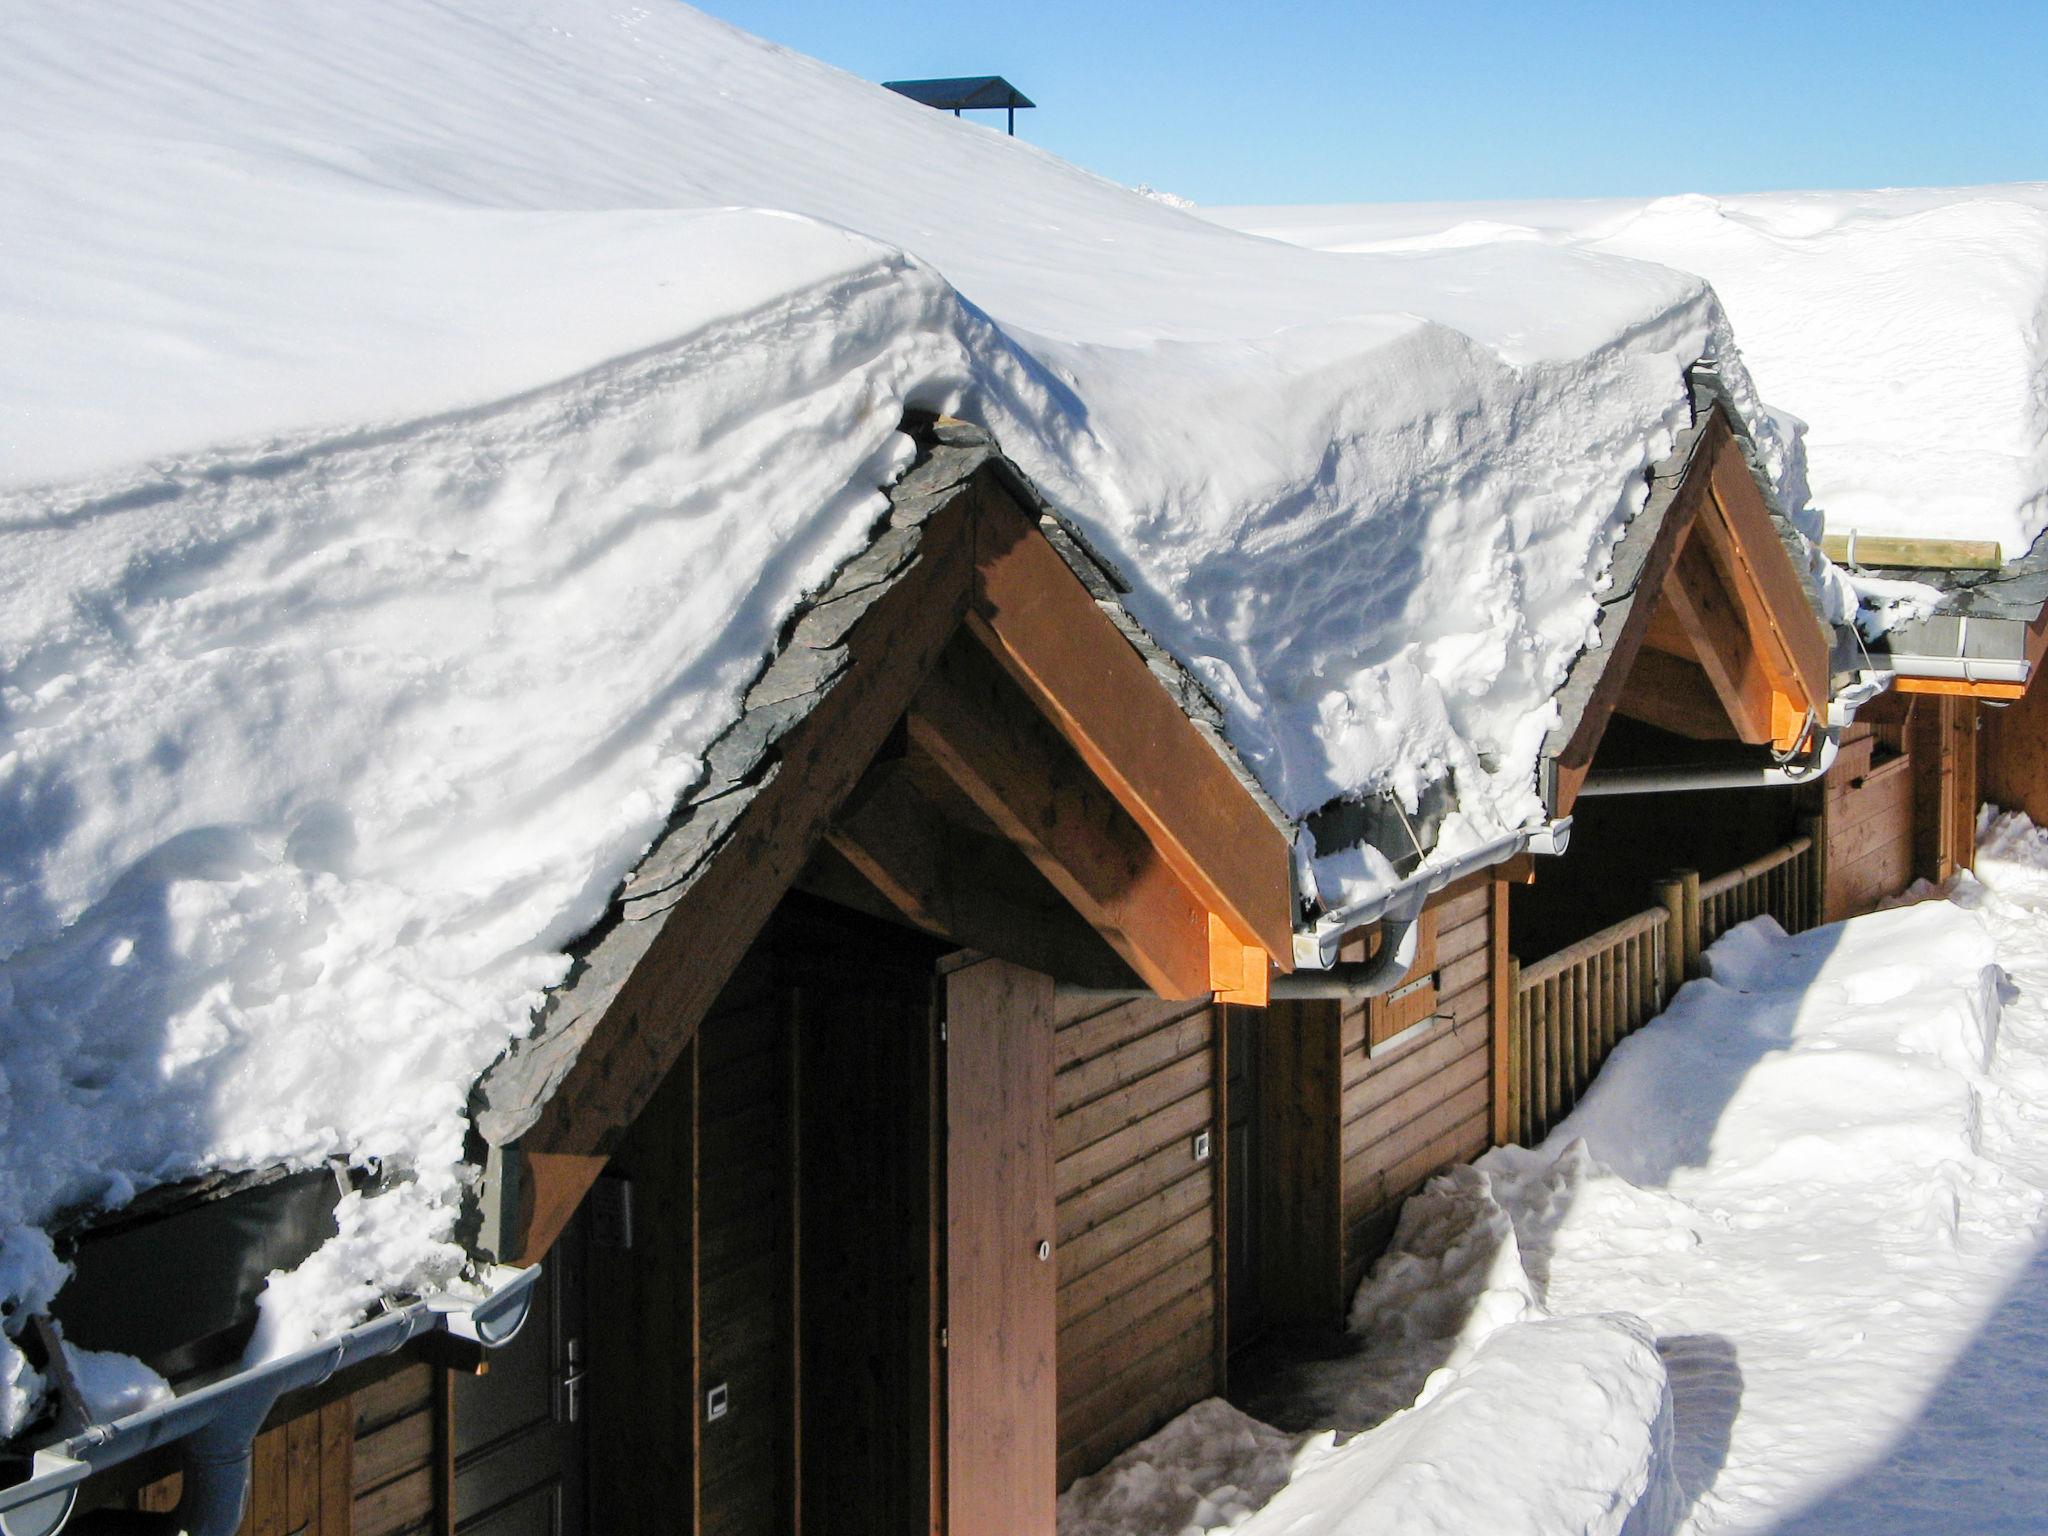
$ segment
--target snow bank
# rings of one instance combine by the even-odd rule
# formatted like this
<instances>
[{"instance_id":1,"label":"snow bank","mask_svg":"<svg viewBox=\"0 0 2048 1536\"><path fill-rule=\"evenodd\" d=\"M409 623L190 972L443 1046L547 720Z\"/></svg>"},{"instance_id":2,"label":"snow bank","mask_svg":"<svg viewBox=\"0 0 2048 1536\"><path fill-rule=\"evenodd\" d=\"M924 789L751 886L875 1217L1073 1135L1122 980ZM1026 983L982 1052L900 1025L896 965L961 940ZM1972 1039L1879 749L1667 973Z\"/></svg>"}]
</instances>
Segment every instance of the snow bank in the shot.
<instances>
[{"instance_id":1,"label":"snow bank","mask_svg":"<svg viewBox=\"0 0 2048 1536\"><path fill-rule=\"evenodd\" d=\"M1585 1098L1540 1148L1502 1148L1439 1178L1404 1206L1396 1236L1354 1300L1349 1356L1290 1366L1283 1423L1328 1427L1282 1443L1257 1424L1236 1420L1193 1461L1176 1464L1191 1431L1178 1423L1067 1496L1064 1535L1220 1529L1281 1533L1417 1530L1913 1532L1946 1527L1966 1507L1972 1529L2035 1529L2048 1484L2048 1094L2048 834L2020 817L1986 815L1978 872L1910 904L1788 939L1768 918L1741 925L1708 950L1709 977L1687 984L1664 1014L1618 1046ZM1251 1486L1254 1445L1294 1452L1289 1481L1254 1515L1203 1525L1203 1476ZM1136 1475L1184 1492L1162 1519L1109 1523L1104 1493Z\"/></svg>"},{"instance_id":2,"label":"snow bank","mask_svg":"<svg viewBox=\"0 0 2048 1536\"><path fill-rule=\"evenodd\" d=\"M1725 304L1764 398L1803 419L1812 500L1834 532L1997 540L2007 560L2018 558L2048 524L2048 182L2004 186L1621 200L1204 210L1221 223L1322 249L1380 253L1464 250L1496 244L1546 244L1639 257L1705 276Z\"/></svg>"},{"instance_id":3,"label":"snow bank","mask_svg":"<svg viewBox=\"0 0 2048 1536\"><path fill-rule=\"evenodd\" d=\"M1606 255L1525 245L1360 260L1240 236L688 12L561 0L435 6L218 0L124 12L8 1L0 83L12 124L0 150L0 1032L0 1240L23 1243L53 1214L209 1168L376 1157L415 1174L404 1199L446 1203L467 1084L513 1035L675 801L791 608L862 544L907 446L894 429L911 404L980 420L1132 577L1137 615L1218 694L1236 744L1286 810L1452 777L1468 836L1510 828L1537 812L1533 767L1555 687L1588 635L1599 572L1686 412L1680 370L1710 354L1747 390L1718 307L1697 279Z\"/></svg>"}]
</instances>

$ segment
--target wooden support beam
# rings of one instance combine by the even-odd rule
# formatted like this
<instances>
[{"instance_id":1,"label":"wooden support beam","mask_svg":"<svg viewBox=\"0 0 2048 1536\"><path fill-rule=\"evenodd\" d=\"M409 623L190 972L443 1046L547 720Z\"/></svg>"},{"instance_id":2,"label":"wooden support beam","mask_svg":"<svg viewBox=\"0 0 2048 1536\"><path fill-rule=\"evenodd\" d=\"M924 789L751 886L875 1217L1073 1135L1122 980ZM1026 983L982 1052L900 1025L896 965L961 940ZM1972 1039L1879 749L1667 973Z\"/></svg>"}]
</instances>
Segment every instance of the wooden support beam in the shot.
<instances>
[{"instance_id":1,"label":"wooden support beam","mask_svg":"<svg viewBox=\"0 0 2048 1536\"><path fill-rule=\"evenodd\" d=\"M1179 878L1245 944L1257 944L1282 971L1292 969L1293 893L1290 842L1188 717L1042 534L1035 520L1007 505L980 524L974 604L969 621L989 650L1144 831Z\"/></svg>"},{"instance_id":2,"label":"wooden support beam","mask_svg":"<svg viewBox=\"0 0 2048 1536\"><path fill-rule=\"evenodd\" d=\"M1753 648L1742 608L1723 582L1720 569L1696 533L1681 552L1664 587L1663 598L1683 628L1725 714L1740 739L1753 745L1773 740L1772 685Z\"/></svg>"},{"instance_id":3,"label":"wooden support beam","mask_svg":"<svg viewBox=\"0 0 2048 1536\"><path fill-rule=\"evenodd\" d=\"M958 945L1020 964L1067 982L1106 987L1130 985L1136 977L1098 933L1053 888L1014 844L953 824L918 792L907 769L879 764L873 783L855 796L859 808L836 824L827 838L829 850L879 894L890 915ZM806 872L826 864L821 857Z\"/></svg>"},{"instance_id":4,"label":"wooden support beam","mask_svg":"<svg viewBox=\"0 0 2048 1536\"><path fill-rule=\"evenodd\" d=\"M1830 688L1830 637L1814 612L1733 433L1712 460L1710 486L1713 505L1720 514L1714 525L1714 553L1721 560L1746 611L1758 651L1779 692L1785 696L1795 719L1802 722L1809 707L1824 716Z\"/></svg>"},{"instance_id":5,"label":"wooden support beam","mask_svg":"<svg viewBox=\"0 0 2048 1536\"><path fill-rule=\"evenodd\" d=\"M947 648L909 710L909 729L913 745L930 756L1003 833L1023 849L1054 888L1103 935L1146 984L1164 998L1191 998L1211 992L1209 914L1115 799L1101 785L980 643L964 636Z\"/></svg>"},{"instance_id":6,"label":"wooden support beam","mask_svg":"<svg viewBox=\"0 0 2048 1536\"><path fill-rule=\"evenodd\" d=\"M1971 682L1960 679L1919 678L1899 676L1894 679L1893 690L1901 694L1981 699L2006 702L2019 700L2026 695L2028 684L1983 681Z\"/></svg>"}]
</instances>

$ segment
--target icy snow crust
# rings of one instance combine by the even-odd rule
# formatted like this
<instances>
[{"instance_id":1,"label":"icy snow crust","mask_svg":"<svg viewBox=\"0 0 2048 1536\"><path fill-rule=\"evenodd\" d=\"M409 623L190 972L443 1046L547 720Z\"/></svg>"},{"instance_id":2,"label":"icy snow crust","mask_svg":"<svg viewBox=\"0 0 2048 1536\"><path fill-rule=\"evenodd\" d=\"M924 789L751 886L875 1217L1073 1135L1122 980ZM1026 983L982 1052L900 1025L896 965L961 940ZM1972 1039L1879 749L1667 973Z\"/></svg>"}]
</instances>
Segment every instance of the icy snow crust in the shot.
<instances>
[{"instance_id":1,"label":"icy snow crust","mask_svg":"<svg viewBox=\"0 0 2048 1536\"><path fill-rule=\"evenodd\" d=\"M1230 226L1320 249L1380 253L1481 249L1501 243L1546 244L1643 258L1704 276L1724 303L1763 398L1803 420L1812 499L1833 532L1997 540L2007 561L2020 557L2048 523L2048 182L1980 187L1507 203L1209 209L1204 214Z\"/></svg>"},{"instance_id":2,"label":"icy snow crust","mask_svg":"<svg viewBox=\"0 0 2048 1536\"><path fill-rule=\"evenodd\" d=\"M1217 692L1233 739L1286 811L1455 774L1467 840L1535 815L1534 757L1613 542L1686 416L1681 368L1712 355L1747 389L1718 309L1699 281L1644 263L1535 245L1366 258L1308 252L1231 233L671 5L216 1L117 10L8 2L0 64L0 671L0 1234L0 1280L25 1300L60 1279L35 1224L203 1169L379 1156L434 1207L451 1197L467 1084L507 1044L686 786L787 615L864 541L909 445L895 430L908 404L978 419L1133 577L1136 614ZM450 1250L396 1240L359 1245L389 1287L443 1273Z\"/></svg>"},{"instance_id":3,"label":"icy snow crust","mask_svg":"<svg viewBox=\"0 0 2048 1536\"><path fill-rule=\"evenodd\" d=\"M1710 977L1685 986L1664 1015L1618 1046L1584 1101L1538 1149L1502 1148L1435 1181L1404 1207L1395 1240L1354 1300L1352 1357L1302 1368L1289 1413L1323 1432L1283 1435L1218 1402L1203 1405L1065 1496L1061 1536L1372 1531L1917 1533L1945 1529L2037 1530L2048 1494L2048 1007L2048 834L2013 815L1986 821L1976 879L1962 875L1948 900L1930 900L1787 939L1768 918L1738 927L1709 951Z\"/></svg>"}]
</instances>

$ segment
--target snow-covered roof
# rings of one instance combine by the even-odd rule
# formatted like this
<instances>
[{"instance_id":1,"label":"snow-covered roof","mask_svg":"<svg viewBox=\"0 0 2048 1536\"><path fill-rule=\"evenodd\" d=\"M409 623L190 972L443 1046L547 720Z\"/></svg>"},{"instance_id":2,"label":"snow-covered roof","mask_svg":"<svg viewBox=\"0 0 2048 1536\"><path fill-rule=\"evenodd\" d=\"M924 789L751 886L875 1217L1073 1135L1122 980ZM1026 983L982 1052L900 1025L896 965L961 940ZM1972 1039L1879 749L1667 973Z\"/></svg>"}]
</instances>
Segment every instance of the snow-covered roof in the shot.
<instances>
[{"instance_id":1,"label":"snow-covered roof","mask_svg":"<svg viewBox=\"0 0 2048 1536\"><path fill-rule=\"evenodd\" d=\"M0 924L0 1223L11 1290L48 1282L33 1224L200 1170L381 1155L448 1199L470 1081L517 1034L722 733L787 617L869 538L885 484L907 463L906 407L975 420L1131 582L1130 611L1220 702L1231 743L1289 817L1340 799L1453 781L1463 837L1509 829L1540 814L1534 768L1559 683L1592 632L1601 571L1656 462L1690 420L1684 366L1716 356L1745 411L1754 403L1714 298L1696 278L1615 256L1527 241L1363 257L1313 252L1228 231L690 12L563 0L436 6L216 0L122 12L8 1L0 154Z\"/></svg>"},{"instance_id":2,"label":"snow-covered roof","mask_svg":"<svg viewBox=\"0 0 2048 1536\"><path fill-rule=\"evenodd\" d=\"M1382 254L1481 249L1504 244L1537 244L1639 257L1703 275L1725 306L1756 384L1767 403L1802 420L1811 500L1831 531L1997 541L2008 562L2023 555L2048 524L2048 182L1982 187L1498 203L1206 209L1217 222L1317 249Z\"/></svg>"}]
</instances>

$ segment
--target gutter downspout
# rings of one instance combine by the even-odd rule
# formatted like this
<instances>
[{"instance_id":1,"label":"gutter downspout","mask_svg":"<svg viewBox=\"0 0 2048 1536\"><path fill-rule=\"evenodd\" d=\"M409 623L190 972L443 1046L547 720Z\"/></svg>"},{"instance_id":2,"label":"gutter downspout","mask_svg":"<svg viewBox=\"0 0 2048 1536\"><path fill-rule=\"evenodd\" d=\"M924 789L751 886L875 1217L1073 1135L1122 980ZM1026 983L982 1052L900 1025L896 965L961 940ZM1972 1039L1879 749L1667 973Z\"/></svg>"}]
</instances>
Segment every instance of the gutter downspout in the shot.
<instances>
[{"instance_id":1,"label":"gutter downspout","mask_svg":"<svg viewBox=\"0 0 2048 1536\"><path fill-rule=\"evenodd\" d=\"M247 1504L252 1442L280 1396L319 1384L353 1363L393 1352L425 1333L441 1331L489 1349L510 1341L524 1323L541 1270L537 1265L522 1270L496 1269L492 1294L470 1305L444 1296L417 1301L372 1318L328 1340L254 1366L112 1421L87 1423L32 1454L28 1478L0 1490L0 1536L56 1536L71 1516L80 1486L89 1476L164 1445L179 1443L185 1487L177 1510L166 1516L126 1515L110 1526L96 1512L89 1520L105 1529L196 1536L234 1536Z\"/></svg>"},{"instance_id":2,"label":"gutter downspout","mask_svg":"<svg viewBox=\"0 0 2048 1536\"><path fill-rule=\"evenodd\" d=\"M1404 879L1374 895L1323 913L1307 930L1297 930L1293 940L1296 971L1330 971L1337 966L1339 946L1345 933L1375 921L1398 923L1411 930L1430 895L1470 873L1513 857L1526 850L1561 853L1569 840L1569 817L1543 826L1521 829L1497 838L1439 864L1426 864ZM1390 956L1406 941L1412 964L1414 939L1405 933L1393 935L1381 954ZM1402 972L1396 969L1376 991L1390 990ZM1352 997L1378 995L1372 991L1348 991L1341 995Z\"/></svg>"}]
</instances>

